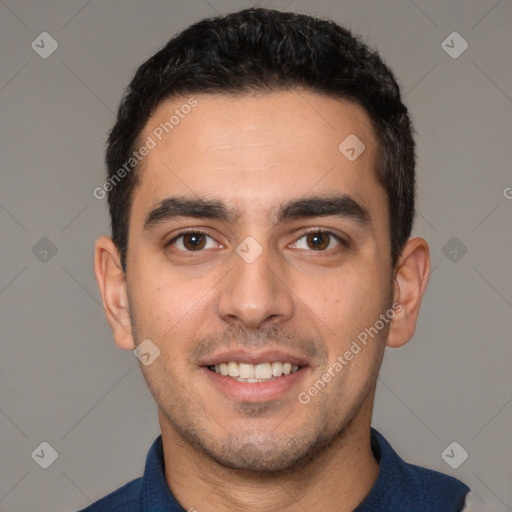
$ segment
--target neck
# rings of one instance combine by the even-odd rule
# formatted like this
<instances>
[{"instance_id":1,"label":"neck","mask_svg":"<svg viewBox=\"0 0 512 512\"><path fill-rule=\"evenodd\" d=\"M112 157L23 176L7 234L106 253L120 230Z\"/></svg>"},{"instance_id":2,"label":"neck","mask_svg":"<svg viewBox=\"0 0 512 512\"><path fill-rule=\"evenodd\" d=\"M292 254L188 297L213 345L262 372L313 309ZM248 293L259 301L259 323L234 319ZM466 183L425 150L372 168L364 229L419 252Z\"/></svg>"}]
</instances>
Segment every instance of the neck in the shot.
<instances>
[{"instance_id":1,"label":"neck","mask_svg":"<svg viewBox=\"0 0 512 512\"><path fill-rule=\"evenodd\" d=\"M159 417L162 430L166 482L174 496L185 510L204 512L222 512L235 511L268 512L282 509L292 512L301 512L305 510L349 512L354 510L364 499L376 481L379 467L372 453L370 443L370 428L373 397L369 397L370 401L366 403L339 437L311 463L286 474L263 475L227 468L216 463L204 453L200 453L186 442L182 440L160 412Z\"/></svg>"}]
</instances>

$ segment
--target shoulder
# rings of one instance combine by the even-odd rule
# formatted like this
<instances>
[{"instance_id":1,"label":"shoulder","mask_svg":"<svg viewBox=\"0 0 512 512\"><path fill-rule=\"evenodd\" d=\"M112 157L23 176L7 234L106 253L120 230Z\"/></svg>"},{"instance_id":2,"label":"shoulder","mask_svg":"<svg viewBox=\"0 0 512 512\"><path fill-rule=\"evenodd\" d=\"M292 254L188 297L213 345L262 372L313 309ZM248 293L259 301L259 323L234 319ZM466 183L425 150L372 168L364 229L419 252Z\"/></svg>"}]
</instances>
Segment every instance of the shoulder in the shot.
<instances>
[{"instance_id":1,"label":"shoulder","mask_svg":"<svg viewBox=\"0 0 512 512\"><path fill-rule=\"evenodd\" d=\"M455 478L443 473L408 463L401 458L381 434L372 428L371 433L372 449L375 456L379 461L379 474L373 489L357 511L364 512L377 510L381 511L388 510L395 512L413 510L417 512L459 512L463 510L466 497L470 490L464 483Z\"/></svg>"},{"instance_id":2,"label":"shoulder","mask_svg":"<svg viewBox=\"0 0 512 512\"><path fill-rule=\"evenodd\" d=\"M95 502L86 508L79 511L80 512L138 512L142 510L141 498L142 478L138 478L129 482L110 494Z\"/></svg>"},{"instance_id":3,"label":"shoulder","mask_svg":"<svg viewBox=\"0 0 512 512\"><path fill-rule=\"evenodd\" d=\"M79 512L140 512L144 510L181 510L175 507L176 503L165 481L162 440L160 435L155 439L148 452L143 476L129 482L110 494L95 502Z\"/></svg>"},{"instance_id":4,"label":"shoulder","mask_svg":"<svg viewBox=\"0 0 512 512\"><path fill-rule=\"evenodd\" d=\"M465 499L470 490L463 482L451 476L426 468L406 463L405 461L401 461L400 468L400 474L402 474L407 485L407 491L404 491L411 503L416 503L420 496L425 510L448 510L456 512L463 510Z\"/></svg>"}]
</instances>

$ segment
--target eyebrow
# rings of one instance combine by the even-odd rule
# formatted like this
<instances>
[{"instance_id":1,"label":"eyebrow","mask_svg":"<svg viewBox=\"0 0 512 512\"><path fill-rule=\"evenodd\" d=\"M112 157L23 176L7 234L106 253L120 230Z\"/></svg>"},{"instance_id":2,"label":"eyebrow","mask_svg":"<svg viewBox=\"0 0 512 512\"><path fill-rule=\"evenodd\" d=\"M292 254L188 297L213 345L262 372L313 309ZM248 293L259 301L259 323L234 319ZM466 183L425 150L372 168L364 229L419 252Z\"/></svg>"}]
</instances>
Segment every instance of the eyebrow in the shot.
<instances>
[{"instance_id":1,"label":"eyebrow","mask_svg":"<svg viewBox=\"0 0 512 512\"><path fill-rule=\"evenodd\" d=\"M362 227L371 228L371 217L369 211L352 197L345 194L329 194L331 195L306 197L292 200L282 203L277 208L277 212L273 217L273 223L278 224L293 220L324 216L334 216L355 221ZM225 222L234 223L243 215L238 208L229 208L222 200L201 198L192 198L184 196L171 196L161 201L148 213L144 225L144 230L150 230L159 224L180 217L202 218L219 220Z\"/></svg>"},{"instance_id":2,"label":"eyebrow","mask_svg":"<svg viewBox=\"0 0 512 512\"><path fill-rule=\"evenodd\" d=\"M362 226L367 228L371 226L371 217L369 211L352 197L344 193L339 195L333 195L308 197L292 200L281 205L277 214L277 223L298 219L323 216L336 216L340 218L353 220Z\"/></svg>"},{"instance_id":3,"label":"eyebrow","mask_svg":"<svg viewBox=\"0 0 512 512\"><path fill-rule=\"evenodd\" d=\"M144 225L144 229L148 230L161 223L172 220L177 217L186 217L215 219L227 222L235 222L240 214L237 210L230 209L221 201L216 199L212 200L204 198L191 198L183 196L174 196L163 199L147 216Z\"/></svg>"}]
</instances>

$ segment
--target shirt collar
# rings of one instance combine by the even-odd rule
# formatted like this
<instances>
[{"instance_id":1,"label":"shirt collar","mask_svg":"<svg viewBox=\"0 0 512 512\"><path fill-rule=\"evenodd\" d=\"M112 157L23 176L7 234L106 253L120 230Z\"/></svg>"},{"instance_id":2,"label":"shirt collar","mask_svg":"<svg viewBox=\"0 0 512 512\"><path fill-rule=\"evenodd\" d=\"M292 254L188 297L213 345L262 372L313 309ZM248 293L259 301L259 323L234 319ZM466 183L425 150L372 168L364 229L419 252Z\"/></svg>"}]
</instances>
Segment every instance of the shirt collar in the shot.
<instances>
[{"instance_id":1,"label":"shirt collar","mask_svg":"<svg viewBox=\"0 0 512 512\"><path fill-rule=\"evenodd\" d=\"M157 510L160 512L183 512L184 510L179 504L171 493L167 485L165 478L165 463L163 453L162 435L160 435L154 442L148 452L143 479L142 494L142 508L143 512L153 512Z\"/></svg>"},{"instance_id":2,"label":"shirt collar","mask_svg":"<svg viewBox=\"0 0 512 512\"><path fill-rule=\"evenodd\" d=\"M144 512L152 512L156 510L163 512L184 512L184 510L171 493L165 479L165 463L163 453L162 436L160 435L153 443L147 455L142 488L142 503ZM378 502L384 495L387 489L387 471L383 470L394 463L393 459L397 456L389 444L379 432L371 427L371 447L376 460L380 462L377 481L363 502L358 507L355 512L366 510L366 506Z\"/></svg>"}]
</instances>

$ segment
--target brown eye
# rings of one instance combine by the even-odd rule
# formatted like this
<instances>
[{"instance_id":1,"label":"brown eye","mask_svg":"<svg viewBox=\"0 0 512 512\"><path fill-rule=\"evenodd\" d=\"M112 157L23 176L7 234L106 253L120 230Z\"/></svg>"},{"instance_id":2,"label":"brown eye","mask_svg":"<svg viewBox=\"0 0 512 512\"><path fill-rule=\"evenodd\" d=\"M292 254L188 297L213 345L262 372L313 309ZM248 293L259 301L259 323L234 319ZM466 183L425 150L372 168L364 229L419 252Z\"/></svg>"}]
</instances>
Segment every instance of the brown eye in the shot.
<instances>
[{"instance_id":1,"label":"brown eye","mask_svg":"<svg viewBox=\"0 0 512 512\"><path fill-rule=\"evenodd\" d=\"M314 250L322 250L328 247L330 240L330 235L322 232L317 232L319 233L314 233L308 234L306 238L308 246Z\"/></svg>"},{"instance_id":2,"label":"brown eye","mask_svg":"<svg viewBox=\"0 0 512 512\"><path fill-rule=\"evenodd\" d=\"M292 246L292 247L305 250L309 250L327 252L340 246L341 245L348 248L349 246L348 242L333 232L328 231L318 230L303 234Z\"/></svg>"},{"instance_id":3,"label":"brown eye","mask_svg":"<svg viewBox=\"0 0 512 512\"><path fill-rule=\"evenodd\" d=\"M192 233L183 235L183 243L184 247L188 250L198 250L204 247L206 243L205 238L202 234L196 233Z\"/></svg>"},{"instance_id":4,"label":"brown eye","mask_svg":"<svg viewBox=\"0 0 512 512\"><path fill-rule=\"evenodd\" d=\"M198 252L204 249L215 248L215 242L212 237L211 237L205 233L192 231L182 233L171 240L167 245L172 246L179 251L186 252Z\"/></svg>"}]
</instances>

